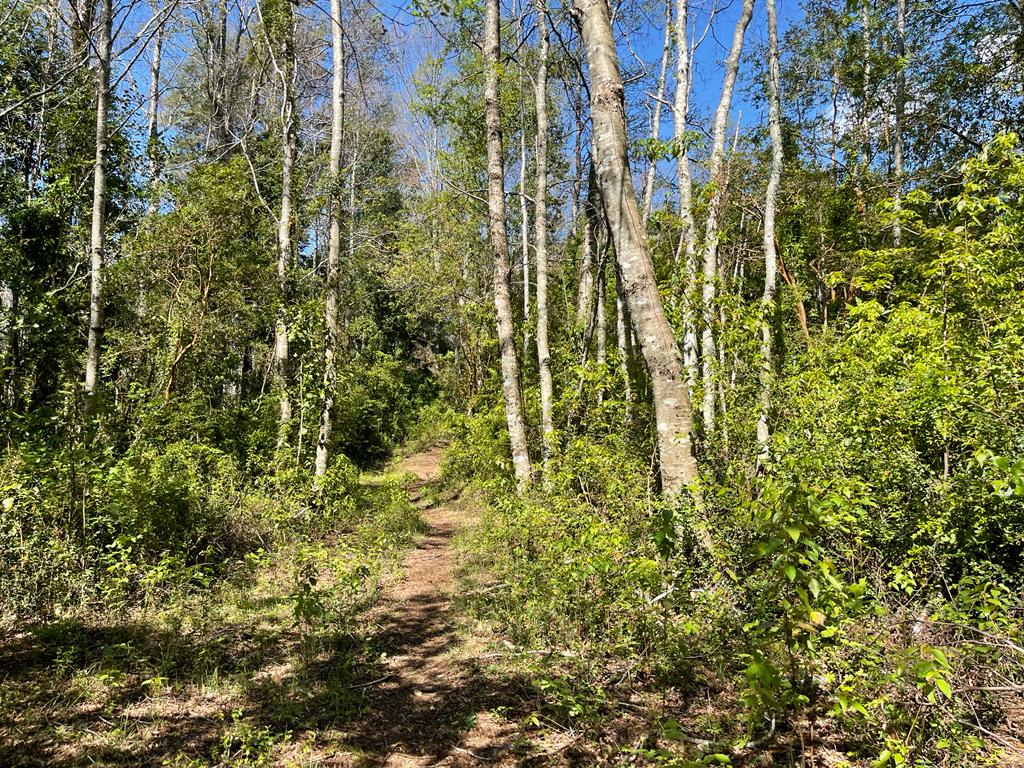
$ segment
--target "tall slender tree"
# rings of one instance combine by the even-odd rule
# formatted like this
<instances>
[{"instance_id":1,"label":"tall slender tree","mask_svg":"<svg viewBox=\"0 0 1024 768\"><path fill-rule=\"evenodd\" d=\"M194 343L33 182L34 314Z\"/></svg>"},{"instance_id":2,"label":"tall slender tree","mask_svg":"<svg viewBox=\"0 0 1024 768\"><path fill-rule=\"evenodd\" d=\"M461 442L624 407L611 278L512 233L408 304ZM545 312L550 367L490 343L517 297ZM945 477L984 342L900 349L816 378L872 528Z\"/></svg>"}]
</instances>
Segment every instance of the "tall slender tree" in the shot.
<instances>
[{"instance_id":1,"label":"tall slender tree","mask_svg":"<svg viewBox=\"0 0 1024 768\"><path fill-rule=\"evenodd\" d=\"M771 147L771 164L766 192L763 231L765 274L761 331L761 405L757 428L757 439L763 446L769 439L769 410L771 402L771 386L774 361L772 347L773 320L778 267L775 240L775 216L783 163L783 148L780 121L780 75L776 4L776 0L765 0L768 29L769 48L768 53L768 116Z\"/></svg>"},{"instance_id":2,"label":"tall slender tree","mask_svg":"<svg viewBox=\"0 0 1024 768\"><path fill-rule=\"evenodd\" d=\"M90 246L90 304L84 390L87 410L93 407L98 393L101 349L104 331L104 310L103 301L104 267L106 244L107 170L108 154L108 117L111 93L112 0L101 0L98 38L95 45L96 65L96 117L94 174Z\"/></svg>"},{"instance_id":3,"label":"tall slender tree","mask_svg":"<svg viewBox=\"0 0 1024 768\"><path fill-rule=\"evenodd\" d=\"M701 367L703 390L702 416L705 433L712 434L715 428L716 406L716 390L714 380L716 353L714 309L718 271L718 250L720 238L720 218L725 199L726 176L725 145L732 99L747 27L752 17L754 0L743 0L729 54L726 60L722 90L714 121L711 152L708 168L710 191L705 222L703 249Z\"/></svg>"},{"instance_id":4,"label":"tall slender tree","mask_svg":"<svg viewBox=\"0 0 1024 768\"><path fill-rule=\"evenodd\" d=\"M906 33L907 11L906 0L896 0L896 51L897 61L893 150L893 169L894 183L893 208L897 216L893 228L893 242L896 247L900 247L902 240L902 228L898 217L901 209L904 179L904 141L903 137L906 115Z\"/></svg>"},{"instance_id":5,"label":"tall slender tree","mask_svg":"<svg viewBox=\"0 0 1024 768\"><path fill-rule=\"evenodd\" d=\"M295 58L294 17L291 0L261 0L266 7L262 10L264 26L270 25L269 44L270 57L281 88L280 122L281 126L281 189L277 227L277 276L280 294L275 324L274 365L275 380L279 399L279 446L287 444L292 416L292 406L290 396L290 371L288 325L288 303L290 292L290 274L292 261L294 221L293 179L298 137L298 118L295 101L296 62Z\"/></svg>"},{"instance_id":6,"label":"tall slender tree","mask_svg":"<svg viewBox=\"0 0 1024 768\"><path fill-rule=\"evenodd\" d=\"M661 113L664 100L669 60L671 51L672 31L672 0L666 0L665 5L663 44L655 95L652 101L651 136L652 143L660 138L661 122ZM652 211L657 167L657 161L652 159L649 164L644 176L643 207L643 218L646 224Z\"/></svg>"},{"instance_id":7,"label":"tall slender tree","mask_svg":"<svg viewBox=\"0 0 1024 768\"><path fill-rule=\"evenodd\" d=\"M675 25L676 57L674 108L674 139L677 158L678 209L682 223L682 232L676 255L677 267L683 270L684 299L683 304L683 353L689 389L692 393L698 378L697 314L693 308L697 284L696 223L693 208L693 187L690 165L687 126L691 85L691 56L688 27L688 0L677 0Z\"/></svg>"},{"instance_id":8,"label":"tall slender tree","mask_svg":"<svg viewBox=\"0 0 1024 768\"><path fill-rule=\"evenodd\" d=\"M520 383L509 283L510 276L509 249L506 220L504 158L500 103L500 0L486 0L484 26L484 58L486 70L484 89L486 142L488 165L488 219L489 239L494 258L493 288L501 362L502 388L514 470L519 490L525 490L532 480L532 468L528 447Z\"/></svg>"},{"instance_id":9,"label":"tall slender tree","mask_svg":"<svg viewBox=\"0 0 1024 768\"><path fill-rule=\"evenodd\" d=\"M545 469L554 449L553 392L548 326L549 321L547 300L548 290L548 255L547 251L548 231L547 211L548 97L548 71L549 36L546 16L547 9L545 0L536 0L536 9L539 39L537 72L534 85L537 128L535 155L536 176L535 207L536 302L537 316L536 340L539 372L543 449Z\"/></svg>"},{"instance_id":10,"label":"tall slender tree","mask_svg":"<svg viewBox=\"0 0 1024 768\"><path fill-rule=\"evenodd\" d=\"M344 123L344 94L345 60L340 0L331 0L330 19L332 46L331 137L328 168L330 188L328 199L329 217L329 236L327 269L324 298L324 316L325 322L323 400L315 459L314 473L318 478L327 472L332 433L334 400L337 383L337 349L338 345L342 207L341 200L342 172L341 164Z\"/></svg>"}]
</instances>

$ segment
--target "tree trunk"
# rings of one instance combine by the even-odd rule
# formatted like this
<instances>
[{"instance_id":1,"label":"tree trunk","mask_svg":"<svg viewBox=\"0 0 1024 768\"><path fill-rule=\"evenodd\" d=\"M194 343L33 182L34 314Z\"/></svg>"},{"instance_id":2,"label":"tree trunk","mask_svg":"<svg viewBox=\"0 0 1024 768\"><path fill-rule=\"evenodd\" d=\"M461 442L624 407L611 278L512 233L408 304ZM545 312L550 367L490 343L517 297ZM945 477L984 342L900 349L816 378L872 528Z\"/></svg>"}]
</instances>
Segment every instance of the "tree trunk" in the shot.
<instances>
[{"instance_id":1,"label":"tree trunk","mask_svg":"<svg viewBox=\"0 0 1024 768\"><path fill-rule=\"evenodd\" d=\"M696 225L693 209L693 191L688 152L687 127L691 74L691 55L688 39L688 0L677 0L675 31L677 49L676 68L676 88L674 102L674 138L677 154L677 177L679 193L679 212L683 228L676 259L684 271L683 323L684 327L683 355L689 389L691 393L698 377L697 314L694 309L697 280L696 238Z\"/></svg>"},{"instance_id":2,"label":"tree trunk","mask_svg":"<svg viewBox=\"0 0 1024 768\"><path fill-rule=\"evenodd\" d=\"M521 67L519 73L519 121L520 125L519 188L521 261L522 267L523 351L524 357L530 347L530 325L531 313L530 290L529 218L529 211L526 188L527 182L527 151L524 82L524 73ZM517 43L520 48L523 44L522 14L517 23Z\"/></svg>"},{"instance_id":3,"label":"tree trunk","mask_svg":"<svg viewBox=\"0 0 1024 768\"><path fill-rule=\"evenodd\" d=\"M93 203L91 227L90 256L91 264L90 287L90 307L85 376L86 410L93 408L98 393L100 358L104 328L103 295L107 185L106 180L108 116L110 93L112 14L112 0L101 0L99 35L96 47L96 87L97 99Z\"/></svg>"},{"instance_id":4,"label":"tree trunk","mask_svg":"<svg viewBox=\"0 0 1024 768\"><path fill-rule=\"evenodd\" d=\"M157 200L152 195L161 173L160 159L159 133L160 74L165 22L163 5L153 2L152 6L153 17L157 19L157 27L154 34L150 71L150 86L147 113L147 139L146 154L149 165L149 178L151 190L150 212L157 210Z\"/></svg>"},{"instance_id":5,"label":"tree trunk","mask_svg":"<svg viewBox=\"0 0 1024 768\"><path fill-rule=\"evenodd\" d=\"M715 428L715 402L714 367L716 356L714 328L714 306L716 287L719 238L719 219L725 196L724 170L725 142L732 97L743 47L745 32L752 15L754 0L743 0L740 17L736 25L730 53L725 63L725 73L721 95L715 118L709 167L709 182L711 189L705 225L703 263L702 306L703 324L702 337L703 425L706 436L712 434Z\"/></svg>"},{"instance_id":6,"label":"tree trunk","mask_svg":"<svg viewBox=\"0 0 1024 768\"><path fill-rule=\"evenodd\" d=\"M661 113L664 97L667 71L671 47L671 35L672 25L671 16L672 0L665 0L665 21L662 54L660 62L659 74L653 106L651 129L651 141L656 142L660 137ZM646 225L652 211L654 187L656 178L657 160L651 160L645 175L643 201L643 219ZM682 44L685 45L685 37Z\"/></svg>"},{"instance_id":7,"label":"tree trunk","mask_svg":"<svg viewBox=\"0 0 1024 768\"><path fill-rule=\"evenodd\" d=\"M503 394L514 470L519 490L526 490L532 479L532 470L526 437L524 413L521 393L509 283L510 272L504 184L504 152L502 136L499 94L500 50L500 21L499 0L485 0L484 53L486 72L484 92L486 136L488 163L488 217L490 242L494 257L493 286L501 360Z\"/></svg>"},{"instance_id":8,"label":"tree trunk","mask_svg":"<svg viewBox=\"0 0 1024 768\"><path fill-rule=\"evenodd\" d=\"M621 375L623 379L624 395L627 411L627 421L631 420L632 404L633 397L630 366L632 358L632 341L631 326L626 308L620 270L616 267L616 319L617 345Z\"/></svg>"},{"instance_id":9,"label":"tree trunk","mask_svg":"<svg viewBox=\"0 0 1024 768\"><path fill-rule=\"evenodd\" d=\"M282 87L281 121L282 125L282 181L278 228L278 257L277 272L280 294L280 303L275 328L274 369L279 398L279 424L278 447L288 444L292 407L289 394L290 374L289 345L287 323L287 307L290 296L290 275L293 246L293 174L297 144L297 119L295 107L295 80L294 19L290 0L277 0L285 19L282 40L273 42L280 45L280 59L275 65Z\"/></svg>"},{"instance_id":10,"label":"tree trunk","mask_svg":"<svg viewBox=\"0 0 1024 768\"><path fill-rule=\"evenodd\" d=\"M861 177L865 175L870 161L870 117L869 98L872 72L870 57L871 45L870 12L869 0L861 0L860 4L862 71L862 88L860 110L860 138L857 162L854 168L854 189L858 209L862 216L866 213L866 203L863 186L864 181Z\"/></svg>"},{"instance_id":11,"label":"tree trunk","mask_svg":"<svg viewBox=\"0 0 1024 768\"><path fill-rule=\"evenodd\" d=\"M776 0L766 0L769 48L768 98L769 102L769 128L772 150L770 173L766 192L763 231L764 240L765 276L763 299L761 358L761 409L757 426L757 438L760 444L766 445L769 438L768 413L771 402L771 388L773 369L772 337L777 274L777 258L775 242L775 217L778 188L780 184L783 161L783 151L780 121L780 73L777 31Z\"/></svg>"},{"instance_id":12,"label":"tree trunk","mask_svg":"<svg viewBox=\"0 0 1024 768\"><path fill-rule=\"evenodd\" d=\"M667 495L677 494L698 478L698 470L691 443L692 416L681 358L661 301L645 230L637 204L628 163L624 93L607 0L574 0L585 44L591 83L594 160L605 213L620 268L627 305L652 383L657 428L662 488Z\"/></svg>"},{"instance_id":13,"label":"tree trunk","mask_svg":"<svg viewBox=\"0 0 1024 768\"><path fill-rule=\"evenodd\" d=\"M549 44L545 0L536 0L539 39L537 75L535 85L535 103L537 126L535 157L536 174L535 225L537 327L536 331L541 407L543 449L545 469L554 449L553 400L553 386L548 335L548 311L547 300L548 278L547 233L547 140L548 126L547 103L547 63Z\"/></svg>"},{"instance_id":14,"label":"tree trunk","mask_svg":"<svg viewBox=\"0 0 1024 768\"><path fill-rule=\"evenodd\" d=\"M327 472L333 421L334 396L336 387L336 359L338 339L338 319L341 240L341 166L344 108L344 83L345 67L340 0L331 0L332 74L332 117L329 162L330 193L329 198L329 237L325 297L324 379L323 383L324 395L315 460L315 475L320 478Z\"/></svg>"},{"instance_id":15,"label":"tree trunk","mask_svg":"<svg viewBox=\"0 0 1024 768\"><path fill-rule=\"evenodd\" d=\"M897 26L896 53L899 60L897 66L897 78L895 100L895 115L893 160L895 183L893 203L894 211L897 217L893 229L893 241L895 247L900 247L902 238L901 224L898 217L901 211L904 167L903 132L905 117L906 89L906 43L906 0L897 0Z\"/></svg>"},{"instance_id":16,"label":"tree trunk","mask_svg":"<svg viewBox=\"0 0 1024 768\"><path fill-rule=\"evenodd\" d=\"M595 200L597 193L592 165L589 172L588 190L582 206L583 230L581 240L581 260L577 308L577 324L584 332L584 346L582 359L586 358L588 352L586 348L589 342L590 330L588 326L592 317L594 281L594 261L596 250L596 231L597 227L596 214L597 204Z\"/></svg>"}]
</instances>

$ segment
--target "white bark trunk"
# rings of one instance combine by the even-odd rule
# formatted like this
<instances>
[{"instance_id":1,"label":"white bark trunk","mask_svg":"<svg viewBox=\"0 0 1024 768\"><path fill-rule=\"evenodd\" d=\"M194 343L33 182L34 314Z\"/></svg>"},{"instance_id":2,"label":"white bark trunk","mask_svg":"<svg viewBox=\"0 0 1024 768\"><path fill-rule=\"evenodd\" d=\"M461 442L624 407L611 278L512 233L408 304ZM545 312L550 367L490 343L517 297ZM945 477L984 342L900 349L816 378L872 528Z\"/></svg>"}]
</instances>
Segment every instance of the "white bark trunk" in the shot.
<instances>
[{"instance_id":1,"label":"white bark trunk","mask_svg":"<svg viewBox=\"0 0 1024 768\"><path fill-rule=\"evenodd\" d=\"M677 0L675 31L677 49L676 66L676 88L674 102L674 137L677 153L677 178L679 193L679 212L683 228L676 258L684 272L683 322L684 328L683 354L689 391L693 392L698 376L697 316L694 308L697 280L696 235L696 225L693 209L693 192L686 133L687 126L691 76L691 55L688 39L688 0Z\"/></svg>"},{"instance_id":2,"label":"white bark trunk","mask_svg":"<svg viewBox=\"0 0 1024 768\"><path fill-rule=\"evenodd\" d=\"M295 83L294 20L290 0L282 0L281 5L286 16L285 27L281 42L280 61L277 66L282 88L281 120L282 124L282 183L278 227L278 258L277 273L281 295L281 302L275 328L275 373L279 397L279 447L288 443L292 409L289 392L290 380L289 345L287 323L287 307L293 246L293 175L297 143L297 117L295 107Z\"/></svg>"},{"instance_id":3,"label":"white bark trunk","mask_svg":"<svg viewBox=\"0 0 1024 768\"><path fill-rule=\"evenodd\" d=\"M149 165L151 192L150 213L157 209L157 199L153 194L160 175L159 120L160 86L160 74L165 22L163 5L155 2L152 5L152 12L157 24L154 35L150 69L150 86L147 111L147 145L146 152Z\"/></svg>"},{"instance_id":4,"label":"white bark trunk","mask_svg":"<svg viewBox=\"0 0 1024 768\"><path fill-rule=\"evenodd\" d=\"M628 164L624 93L607 0L575 0L574 7L579 16L590 71L593 132L593 153L602 200L620 268L627 304L652 383L657 429L662 486L666 494L676 494L698 479L698 468L691 446L692 416L681 358L661 301L645 230L637 204Z\"/></svg>"},{"instance_id":5,"label":"white bark trunk","mask_svg":"<svg viewBox=\"0 0 1024 768\"><path fill-rule=\"evenodd\" d=\"M519 491L526 490L532 479L532 469L528 449L520 384L509 283L510 272L504 184L504 151L502 137L499 93L500 61L500 21L499 0L485 0L484 53L486 72L484 92L486 136L488 163L488 205L489 237L494 256L493 286L501 360L503 394L514 470Z\"/></svg>"},{"instance_id":6,"label":"white bark trunk","mask_svg":"<svg viewBox=\"0 0 1024 768\"><path fill-rule=\"evenodd\" d=\"M898 62L895 102L895 115L893 161L895 181L893 204L897 217L893 229L893 241L895 247L900 247L902 239L902 231L899 219L902 203L904 164L903 131L905 119L906 87L905 61L906 55L906 0L897 0L897 28L896 51Z\"/></svg>"},{"instance_id":7,"label":"white bark trunk","mask_svg":"<svg viewBox=\"0 0 1024 768\"><path fill-rule=\"evenodd\" d=\"M536 0L539 42L538 51L538 66L535 87L537 129L535 159L536 171L535 221L536 275L536 297L537 319L536 339L539 375L543 447L545 469L554 449L553 399L553 385L548 334L548 311L547 300L548 278L547 229L547 138L548 126L547 103L547 63L549 44L545 0Z\"/></svg>"},{"instance_id":8,"label":"white bark trunk","mask_svg":"<svg viewBox=\"0 0 1024 768\"><path fill-rule=\"evenodd\" d=\"M90 286L90 306L85 378L86 409L90 409L95 404L99 383L100 358L104 328L103 297L107 187L106 173L110 90L112 15L112 0L102 0L100 11L99 36L96 46L96 87L97 99L93 201L90 248L91 273Z\"/></svg>"},{"instance_id":9,"label":"white bark trunk","mask_svg":"<svg viewBox=\"0 0 1024 768\"><path fill-rule=\"evenodd\" d=\"M757 438L760 444L765 445L769 438L769 410L771 402L771 388L773 367L772 336L777 274L777 258L775 242L775 218L778 189L780 185L783 161L783 149L780 122L780 75L776 7L776 0L766 0L769 48L768 96L769 106L769 128L772 150L770 173L766 191L763 236L765 267L765 279L763 295L762 339L761 348L761 409L757 426Z\"/></svg>"},{"instance_id":10,"label":"white bark trunk","mask_svg":"<svg viewBox=\"0 0 1024 768\"><path fill-rule=\"evenodd\" d=\"M672 13L672 0L665 0L665 12L663 45L655 96L652 107L651 139L656 142L660 137L661 113L665 92L666 78L671 49ZM646 171L644 183L643 206L643 219L646 225L652 211L653 205L654 184L656 179L657 161L652 159Z\"/></svg>"},{"instance_id":11,"label":"white bark trunk","mask_svg":"<svg viewBox=\"0 0 1024 768\"><path fill-rule=\"evenodd\" d=\"M327 473L333 422L333 411L336 380L340 262L341 254L341 167L344 109L344 84L345 66L340 0L331 0L332 74L332 118L329 163L330 188L329 201L329 236L327 269L325 290L324 395L315 460L315 476L320 477Z\"/></svg>"},{"instance_id":12,"label":"white bark trunk","mask_svg":"<svg viewBox=\"0 0 1024 768\"><path fill-rule=\"evenodd\" d=\"M703 252L702 313L702 361L703 402L702 415L705 434L709 435L714 432L716 415L714 373L716 350L714 330L714 306L716 291L720 217L725 195L724 161L726 136L730 109L747 27L751 19L754 0L743 0L740 17L735 28L731 49L725 63L725 72L721 96L715 118L709 167L709 182L711 189L705 226Z\"/></svg>"}]
</instances>

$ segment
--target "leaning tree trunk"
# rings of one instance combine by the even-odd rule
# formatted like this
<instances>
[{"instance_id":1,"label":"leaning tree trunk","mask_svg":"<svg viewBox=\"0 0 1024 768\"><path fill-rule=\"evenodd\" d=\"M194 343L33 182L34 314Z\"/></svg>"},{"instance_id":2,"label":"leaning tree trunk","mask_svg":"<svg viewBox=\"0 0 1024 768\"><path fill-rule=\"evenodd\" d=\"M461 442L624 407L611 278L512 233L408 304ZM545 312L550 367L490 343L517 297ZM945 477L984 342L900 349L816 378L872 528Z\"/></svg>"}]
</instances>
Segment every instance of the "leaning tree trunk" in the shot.
<instances>
[{"instance_id":1,"label":"leaning tree trunk","mask_svg":"<svg viewBox=\"0 0 1024 768\"><path fill-rule=\"evenodd\" d=\"M653 389L662 485L665 494L676 494L698 479L698 469L691 445L692 416L682 361L661 301L645 230L636 200L628 162L624 93L607 0L575 0L574 5L582 31L590 74L593 133L593 154L602 201L621 272L624 294Z\"/></svg>"},{"instance_id":2,"label":"leaning tree trunk","mask_svg":"<svg viewBox=\"0 0 1024 768\"><path fill-rule=\"evenodd\" d=\"M91 265L89 322L85 376L85 400L87 411L94 405L98 390L101 347L104 329L103 296L107 186L106 178L108 118L110 91L112 16L112 0L102 0L100 11L99 36L96 47L96 87L97 99L93 203L91 227L90 256Z\"/></svg>"},{"instance_id":3,"label":"leaning tree trunk","mask_svg":"<svg viewBox=\"0 0 1024 768\"><path fill-rule=\"evenodd\" d=\"M679 194L679 211L683 229L677 252L677 260L684 271L683 330L683 354L689 389L691 393L698 377L697 315L694 305L697 281L696 236L696 223L693 211L693 190L688 151L687 128L688 111L691 82L691 53L688 40L688 0L677 0L675 31L677 49L676 70L676 87L674 103L674 136L677 154L677 175Z\"/></svg>"},{"instance_id":4,"label":"leaning tree trunk","mask_svg":"<svg viewBox=\"0 0 1024 768\"><path fill-rule=\"evenodd\" d=\"M338 341L339 291L341 247L341 188L342 184L341 165L344 110L344 74L345 67L340 0L331 0L332 68L332 119L329 164L330 191L329 198L329 238L327 270L324 301L325 315L323 402L315 460L315 476L322 477L327 471L333 421L334 394L336 386L336 358Z\"/></svg>"},{"instance_id":5,"label":"leaning tree trunk","mask_svg":"<svg viewBox=\"0 0 1024 768\"><path fill-rule=\"evenodd\" d=\"M664 99L667 71L671 47L671 35L672 29L671 16L672 0L665 0L665 19L663 45L656 91L653 101L653 106L651 128L651 142L656 142L660 136L661 112ZM654 187L657 167L657 159L652 159L646 171L644 182L643 205L643 219L646 224L651 214L653 206Z\"/></svg>"},{"instance_id":6,"label":"leaning tree trunk","mask_svg":"<svg viewBox=\"0 0 1024 768\"><path fill-rule=\"evenodd\" d=\"M721 95L715 118L708 174L711 190L706 218L703 249L702 318L702 366L703 397L702 418L705 435L714 433L716 415L714 373L716 350L714 330L714 306L718 266L719 220L725 196L725 143L732 98L744 42L745 31L752 17L754 0L743 0L740 17L736 24L731 49L725 63L725 73Z\"/></svg>"},{"instance_id":7,"label":"leaning tree trunk","mask_svg":"<svg viewBox=\"0 0 1024 768\"><path fill-rule=\"evenodd\" d=\"M488 164L488 218L490 242L494 257L493 287L499 340L504 401L515 475L520 491L525 490L533 477L526 436L524 411L520 389L519 374L509 283L509 251L506 218L504 179L504 156L499 95L500 59L500 23L499 0L485 0L484 53L486 72L484 92L486 137Z\"/></svg>"},{"instance_id":8,"label":"leaning tree trunk","mask_svg":"<svg viewBox=\"0 0 1024 768\"><path fill-rule=\"evenodd\" d=\"M775 0L766 0L769 47L769 75L768 79L769 127L772 150L770 173L766 192L763 231L764 242L765 276L763 299L761 358L761 409L757 426L757 438L760 444L766 445L769 437L768 414L771 401L771 387L773 366L772 339L774 308L777 277L777 259L775 237L775 219L778 188L780 184L783 161L783 149L780 122L780 76L776 10Z\"/></svg>"},{"instance_id":9,"label":"leaning tree trunk","mask_svg":"<svg viewBox=\"0 0 1024 768\"><path fill-rule=\"evenodd\" d=\"M548 334L548 311L547 300L548 278L547 233L547 138L548 126L547 103L547 63L549 44L545 0L537 0L537 13L539 37L537 74L535 84L535 103L537 127L535 158L536 174L535 225L537 327L536 334L540 390L543 447L545 470L554 448L553 401L553 385Z\"/></svg>"}]
</instances>

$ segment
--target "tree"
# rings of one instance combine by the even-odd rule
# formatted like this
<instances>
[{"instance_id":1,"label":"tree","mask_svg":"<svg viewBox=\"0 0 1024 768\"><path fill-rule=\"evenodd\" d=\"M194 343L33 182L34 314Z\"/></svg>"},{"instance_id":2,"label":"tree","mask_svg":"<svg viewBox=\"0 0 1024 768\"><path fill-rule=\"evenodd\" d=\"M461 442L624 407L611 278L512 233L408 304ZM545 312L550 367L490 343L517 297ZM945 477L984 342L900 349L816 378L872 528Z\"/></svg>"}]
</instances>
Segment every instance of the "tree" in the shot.
<instances>
[{"instance_id":1,"label":"tree","mask_svg":"<svg viewBox=\"0 0 1024 768\"><path fill-rule=\"evenodd\" d=\"M521 391L509 286L510 273L508 240L506 224L504 153L499 96L500 80L500 17L499 0L486 0L484 26L484 60L486 68L484 90L488 189L488 226L490 246L494 256L493 287L501 365L502 388L514 470L518 488L523 491L532 481L532 468L528 448Z\"/></svg>"},{"instance_id":2,"label":"tree","mask_svg":"<svg viewBox=\"0 0 1024 768\"><path fill-rule=\"evenodd\" d=\"M772 340L777 272L777 262L775 221L778 191L780 183L783 163L783 147L780 120L780 75L776 9L775 0L766 0L768 31L768 114L771 151L771 164L765 198L763 233L765 274L763 296L763 312L761 324L761 410L757 425L757 439L763 446L769 439L769 410L771 402L771 385L773 365Z\"/></svg>"},{"instance_id":3,"label":"tree","mask_svg":"<svg viewBox=\"0 0 1024 768\"><path fill-rule=\"evenodd\" d=\"M324 360L323 403L315 459L315 476L320 477L326 473L330 451L335 390L337 385L337 355L339 325L338 318L341 251L341 218L342 214L341 195L342 176L341 159L344 124L344 92L345 62L340 0L331 0L330 19L332 51L331 131L328 170L330 187L328 197L329 234L327 269L324 297Z\"/></svg>"},{"instance_id":4,"label":"tree","mask_svg":"<svg viewBox=\"0 0 1024 768\"><path fill-rule=\"evenodd\" d=\"M662 489L668 495L678 494L698 479L699 474L691 443L692 416L681 358L658 291L653 264L641 216L637 205L628 162L624 94L617 53L612 33L609 7L606 0L576 0L574 7L586 47L589 71L595 171L605 215L621 273L626 303L652 385L657 433Z\"/></svg>"},{"instance_id":5,"label":"tree","mask_svg":"<svg viewBox=\"0 0 1024 768\"><path fill-rule=\"evenodd\" d=\"M101 0L98 39L95 45L96 55L96 110L95 153L90 253L90 303L88 336L84 385L87 410L92 408L98 395L101 351L104 329L104 299L103 290L106 231L108 129L108 115L111 95L110 86L112 35L112 0Z\"/></svg>"},{"instance_id":6,"label":"tree","mask_svg":"<svg viewBox=\"0 0 1024 768\"><path fill-rule=\"evenodd\" d=\"M553 397L553 387L549 341L548 286L547 157L548 153L547 76L549 42L546 17L547 9L545 0L536 0L536 7L539 35L538 66L534 85L537 126L535 161L536 169L535 220L537 333L537 345L545 467L554 450Z\"/></svg>"},{"instance_id":7,"label":"tree","mask_svg":"<svg viewBox=\"0 0 1024 768\"><path fill-rule=\"evenodd\" d=\"M268 47L274 70L279 80L281 91L280 121L281 127L281 189L277 220L277 271L280 299L274 334L274 370L279 399L279 446L287 444L292 417L292 407L289 390L290 378L288 323L288 304L293 247L294 211L293 186L298 134L298 116L295 100L295 85L296 71L293 12L290 0L263 0L263 22L268 28Z\"/></svg>"},{"instance_id":8,"label":"tree","mask_svg":"<svg viewBox=\"0 0 1024 768\"><path fill-rule=\"evenodd\" d=\"M702 417L704 432L709 435L715 431L715 390L714 371L716 363L715 324L714 302L718 277L718 251L720 239L720 218L726 195L726 181L725 144L733 92L738 73L746 29L752 17L754 0L743 0L739 18L736 25L729 54L725 62L725 70L721 95L715 115L708 172L710 190L705 221L703 248L702 309L702 327L701 362L703 389Z\"/></svg>"}]
</instances>

